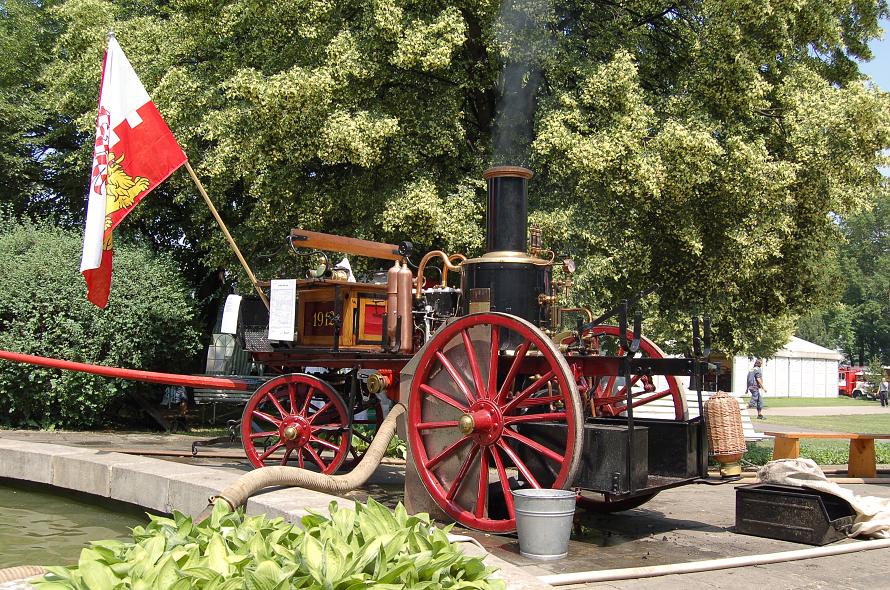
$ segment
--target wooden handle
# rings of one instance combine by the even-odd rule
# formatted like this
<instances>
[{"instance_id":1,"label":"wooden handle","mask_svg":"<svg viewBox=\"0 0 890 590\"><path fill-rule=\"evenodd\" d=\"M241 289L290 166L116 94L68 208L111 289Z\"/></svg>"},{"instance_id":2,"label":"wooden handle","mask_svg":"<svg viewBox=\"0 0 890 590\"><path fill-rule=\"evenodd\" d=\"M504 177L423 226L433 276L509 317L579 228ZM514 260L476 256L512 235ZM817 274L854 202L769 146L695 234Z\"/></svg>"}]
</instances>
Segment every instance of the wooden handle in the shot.
<instances>
[{"instance_id":1,"label":"wooden handle","mask_svg":"<svg viewBox=\"0 0 890 590\"><path fill-rule=\"evenodd\" d=\"M294 247L305 248L336 252L342 252L348 254L388 260L400 260L404 257L398 253L398 246L389 244L310 231L298 229L291 229L291 236Z\"/></svg>"}]
</instances>

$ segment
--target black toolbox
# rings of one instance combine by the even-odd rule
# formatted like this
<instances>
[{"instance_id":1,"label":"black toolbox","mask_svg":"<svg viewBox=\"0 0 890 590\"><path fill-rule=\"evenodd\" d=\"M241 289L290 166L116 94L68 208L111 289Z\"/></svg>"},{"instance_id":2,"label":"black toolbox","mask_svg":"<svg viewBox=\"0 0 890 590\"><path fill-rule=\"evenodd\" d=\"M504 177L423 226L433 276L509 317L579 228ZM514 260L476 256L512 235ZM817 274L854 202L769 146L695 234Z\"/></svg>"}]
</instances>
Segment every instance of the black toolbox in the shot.
<instances>
[{"instance_id":1,"label":"black toolbox","mask_svg":"<svg viewBox=\"0 0 890 590\"><path fill-rule=\"evenodd\" d=\"M756 484L736 488L736 532L751 535L814 545L824 545L846 538L855 518L855 511L845 500L830 494L807 488L770 484Z\"/></svg>"}]
</instances>

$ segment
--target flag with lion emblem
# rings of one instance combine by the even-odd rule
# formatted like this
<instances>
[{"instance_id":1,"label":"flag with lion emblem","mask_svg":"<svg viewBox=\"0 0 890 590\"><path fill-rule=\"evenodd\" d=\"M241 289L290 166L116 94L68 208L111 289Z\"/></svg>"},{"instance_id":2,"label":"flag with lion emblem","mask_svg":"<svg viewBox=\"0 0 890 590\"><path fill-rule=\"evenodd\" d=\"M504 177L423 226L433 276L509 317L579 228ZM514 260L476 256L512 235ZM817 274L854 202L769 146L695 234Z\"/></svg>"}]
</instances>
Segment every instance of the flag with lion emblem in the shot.
<instances>
[{"instance_id":1,"label":"flag with lion emblem","mask_svg":"<svg viewBox=\"0 0 890 590\"><path fill-rule=\"evenodd\" d=\"M112 264L112 232L128 213L154 188L185 162L187 158L149 96L113 35L109 34L103 65L81 267L88 289L88 300L100 307L106 307L110 291Z\"/></svg>"}]
</instances>

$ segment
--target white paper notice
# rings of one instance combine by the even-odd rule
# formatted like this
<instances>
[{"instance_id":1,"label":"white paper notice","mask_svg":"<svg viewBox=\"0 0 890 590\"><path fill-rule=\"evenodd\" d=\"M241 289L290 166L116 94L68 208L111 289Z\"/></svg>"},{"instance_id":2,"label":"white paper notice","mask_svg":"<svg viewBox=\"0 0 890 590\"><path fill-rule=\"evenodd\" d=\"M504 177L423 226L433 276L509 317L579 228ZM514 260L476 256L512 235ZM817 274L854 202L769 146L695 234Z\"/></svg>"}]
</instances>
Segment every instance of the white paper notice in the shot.
<instances>
[{"instance_id":1,"label":"white paper notice","mask_svg":"<svg viewBox=\"0 0 890 590\"><path fill-rule=\"evenodd\" d=\"M227 334L236 334L240 307L243 296L231 294L227 298L225 303L221 325L220 332Z\"/></svg>"},{"instance_id":2,"label":"white paper notice","mask_svg":"<svg viewBox=\"0 0 890 590\"><path fill-rule=\"evenodd\" d=\"M296 279L277 279L271 281L270 298L269 330L268 339L272 340L293 342L294 338L295 310L296 298Z\"/></svg>"}]
</instances>

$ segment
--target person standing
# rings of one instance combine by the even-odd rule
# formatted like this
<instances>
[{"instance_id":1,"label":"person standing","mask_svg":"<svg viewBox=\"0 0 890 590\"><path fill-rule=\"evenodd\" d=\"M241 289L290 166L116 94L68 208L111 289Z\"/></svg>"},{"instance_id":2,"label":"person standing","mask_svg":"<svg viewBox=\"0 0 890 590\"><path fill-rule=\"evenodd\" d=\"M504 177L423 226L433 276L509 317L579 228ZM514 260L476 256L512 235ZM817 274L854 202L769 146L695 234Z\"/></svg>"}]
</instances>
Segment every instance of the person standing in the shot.
<instances>
[{"instance_id":1,"label":"person standing","mask_svg":"<svg viewBox=\"0 0 890 590\"><path fill-rule=\"evenodd\" d=\"M758 358L754 361L754 366L751 371L747 374L747 391L750 396L749 407L757 409L757 419L765 419L762 413L763 405L762 393L766 393L766 389L763 385L762 368L762 360Z\"/></svg>"},{"instance_id":2,"label":"person standing","mask_svg":"<svg viewBox=\"0 0 890 590\"><path fill-rule=\"evenodd\" d=\"M882 407L887 407L890 403L888 403L888 389L890 389L890 382L889 382L886 374L882 375L882 380L879 386L879 396L880 402Z\"/></svg>"}]
</instances>

